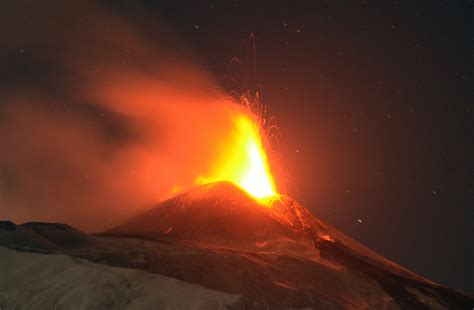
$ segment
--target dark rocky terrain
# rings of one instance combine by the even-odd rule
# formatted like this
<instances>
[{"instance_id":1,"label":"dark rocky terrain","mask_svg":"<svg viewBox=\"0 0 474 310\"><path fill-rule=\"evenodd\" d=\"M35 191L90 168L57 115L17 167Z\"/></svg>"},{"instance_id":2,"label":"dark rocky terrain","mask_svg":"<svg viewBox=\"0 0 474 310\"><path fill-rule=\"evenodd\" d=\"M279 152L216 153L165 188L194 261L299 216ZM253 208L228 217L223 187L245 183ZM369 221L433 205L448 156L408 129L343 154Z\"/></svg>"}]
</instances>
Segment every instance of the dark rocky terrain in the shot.
<instances>
[{"instance_id":1,"label":"dark rocky terrain","mask_svg":"<svg viewBox=\"0 0 474 310\"><path fill-rule=\"evenodd\" d=\"M316 218L306 209L289 198L283 197L273 203L271 208L260 205L238 188L228 183L217 183L200 187L159 204L145 213L103 233L89 235L64 224L38 223L29 223L18 225L8 222L0 222L0 245L22 251L42 253L61 253L101 264L138 269L151 273L163 275L223 292L242 296L237 308L299 308L308 307L323 309L473 309L474 299L464 293L439 285L421 277L389 261Z\"/></svg>"}]
</instances>

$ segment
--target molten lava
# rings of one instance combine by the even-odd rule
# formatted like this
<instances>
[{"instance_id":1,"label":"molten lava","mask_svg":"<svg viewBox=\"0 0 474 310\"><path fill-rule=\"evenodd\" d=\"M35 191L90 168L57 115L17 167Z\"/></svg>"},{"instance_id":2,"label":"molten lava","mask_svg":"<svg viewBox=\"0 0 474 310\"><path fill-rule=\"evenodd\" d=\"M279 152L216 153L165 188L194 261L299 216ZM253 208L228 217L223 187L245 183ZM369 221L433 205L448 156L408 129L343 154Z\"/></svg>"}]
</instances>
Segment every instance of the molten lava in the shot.
<instances>
[{"instance_id":1,"label":"molten lava","mask_svg":"<svg viewBox=\"0 0 474 310\"><path fill-rule=\"evenodd\" d=\"M271 173L266 152L263 145L261 132L258 124L252 116L244 112L234 112L231 118L235 128L226 141L223 141L218 161L212 170L206 175L199 176L196 180L196 184L203 184L221 181L228 181L233 183L240 187L258 201L266 206L270 206L269 200L278 196L274 180Z\"/></svg>"}]
</instances>

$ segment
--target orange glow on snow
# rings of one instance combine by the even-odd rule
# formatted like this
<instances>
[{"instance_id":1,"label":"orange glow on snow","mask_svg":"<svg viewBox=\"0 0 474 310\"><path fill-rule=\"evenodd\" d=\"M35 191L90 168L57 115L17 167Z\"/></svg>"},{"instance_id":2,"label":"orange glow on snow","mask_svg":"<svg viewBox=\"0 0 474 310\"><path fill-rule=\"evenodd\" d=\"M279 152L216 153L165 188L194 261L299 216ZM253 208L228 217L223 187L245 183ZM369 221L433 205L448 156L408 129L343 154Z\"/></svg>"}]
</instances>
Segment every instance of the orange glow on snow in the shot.
<instances>
[{"instance_id":1,"label":"orange glow on snow","mask_svg":"<svg viewBox=\"0 0 474 310\"><path fill-rule=\"evenodd\" d=\"M252 117L242 112L237 112L236 115L231 115L235 131L223 142L218 161L212 170L206 175L199 176L196 180L196 184L204 184L212 182L224 181L228 181L233 183L240 187L262 204L269 206L266 202L277 196L276 186L270 170L267 155L263 146L261 133L257 124Z\"/></svg>"}]
</instances>

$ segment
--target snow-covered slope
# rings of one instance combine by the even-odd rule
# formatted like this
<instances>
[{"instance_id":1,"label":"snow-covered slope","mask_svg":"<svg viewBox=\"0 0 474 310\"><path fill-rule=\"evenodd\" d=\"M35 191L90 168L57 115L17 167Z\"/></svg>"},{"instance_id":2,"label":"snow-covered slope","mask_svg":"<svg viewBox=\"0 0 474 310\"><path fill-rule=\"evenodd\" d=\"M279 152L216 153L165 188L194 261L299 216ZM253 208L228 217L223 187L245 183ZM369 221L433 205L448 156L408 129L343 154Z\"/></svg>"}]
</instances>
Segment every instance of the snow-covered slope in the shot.
<instances>
[{"instance_id":1,"label":"snow-covered slope","mask_svg":"<svg viewBox=\"0 0 474 310\"><path fill-rule=\"evenodd\" d=\"M208 289L198 285L189 284L175 279L148 273L139 270L107 266L76 259L66 255L46 255L20 252L0 246L0 309L225 309L230 306L239 306L240 297Z\"/></svg>"},{"instance_id":2,"label":"snow-covered slope","mask_svg":"<svg viewBox=\"0 0 474 310\"><path fill-rule=\"evenodd\" d=\"M309 307L317 309L473 309L474 303L473 298L455 290L438 285L386 259L313 216L307 209L287 197L282 197L273 203L271 208L260 205L240 189L228 183L217 183L203 186L159 204L155 207L102 234L87 235L69 226L58 224L32 223L16 226L21 236L14 237L15 232L0 229L0 246L3 240L9 240L7 246L15 248L14 243L29 243L24 238L34 234L55 250L75 257L106 265L138 269L206 287L210 289L241 297L237 308L258 309L300 308ZM53 273L38 276L38 281L57 276ZM19 273L19 279L27 275ZM23 262L28 267L28 259Z\"/></svg>"}]
</instances>

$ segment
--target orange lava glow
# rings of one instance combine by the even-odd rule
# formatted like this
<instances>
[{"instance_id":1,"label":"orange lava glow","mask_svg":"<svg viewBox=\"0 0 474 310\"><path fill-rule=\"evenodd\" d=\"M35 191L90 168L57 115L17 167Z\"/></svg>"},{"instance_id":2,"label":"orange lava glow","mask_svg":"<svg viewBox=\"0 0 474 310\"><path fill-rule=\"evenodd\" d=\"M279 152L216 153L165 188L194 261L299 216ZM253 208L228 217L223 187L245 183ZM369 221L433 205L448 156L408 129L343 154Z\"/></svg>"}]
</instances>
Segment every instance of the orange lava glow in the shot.
<instances>
[{"instance_id":1,"label":"orange lava glow","mask_svg":"<svg viewBox=\"0 0 474 310\"><path fill-rule=\"evenodd\" d=\"M202 175L195 179L197 184L203 184L221 181L228 181L233 183L241 188L262 204L269 206L272 199L278 196L274 180L271 173L266 152L263 146L261 133L259 127L253 117L243 112L238 112L231 116L235 130L231 133L226 141L223 141L218 160L212 170L206 175Z\"/></svg>"}]
</instances>

